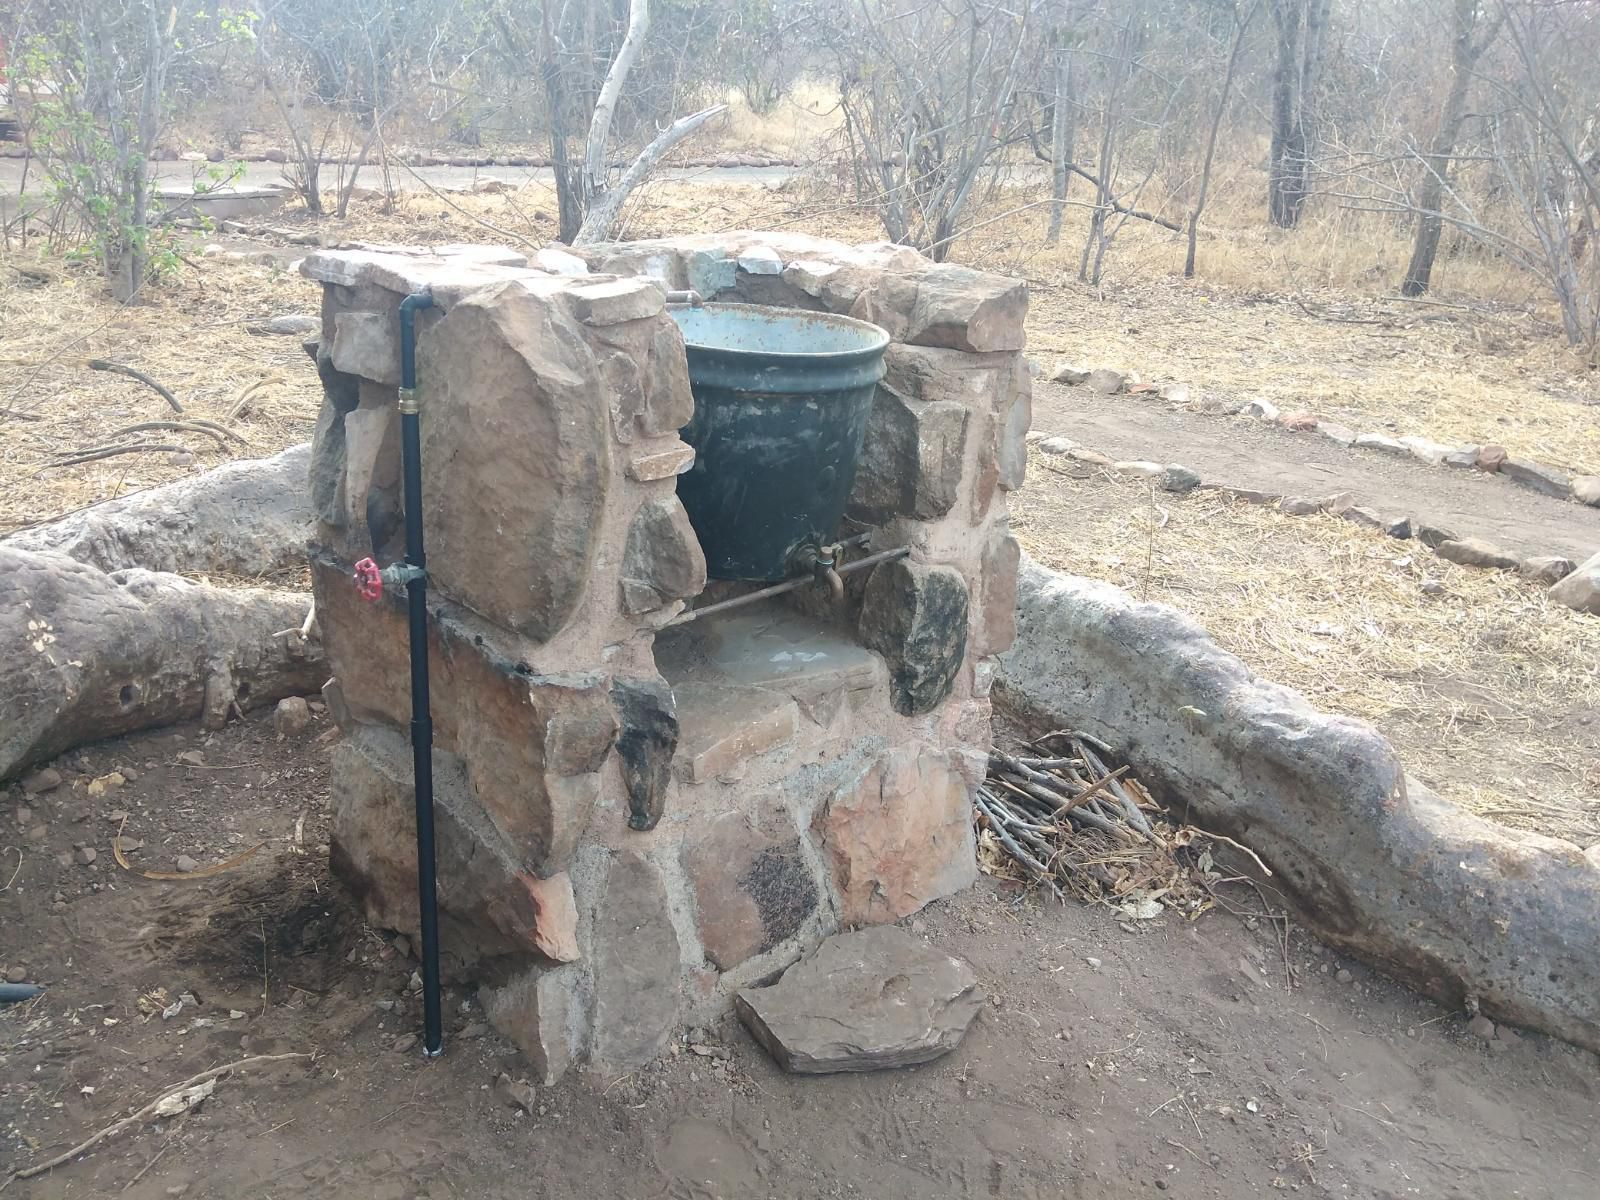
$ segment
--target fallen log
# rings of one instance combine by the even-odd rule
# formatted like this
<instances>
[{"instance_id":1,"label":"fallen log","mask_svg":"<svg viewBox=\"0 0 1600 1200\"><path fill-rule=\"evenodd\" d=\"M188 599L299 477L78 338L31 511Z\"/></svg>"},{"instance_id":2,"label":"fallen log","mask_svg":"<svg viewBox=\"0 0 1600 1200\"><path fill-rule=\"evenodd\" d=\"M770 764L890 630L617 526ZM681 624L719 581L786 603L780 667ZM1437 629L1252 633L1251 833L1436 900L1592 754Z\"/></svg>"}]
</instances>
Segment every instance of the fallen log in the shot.
<instances>
[{"instance_id":1,"label":"fallen log","mask_svg":"<svg viewBox=\"0 0 1600 1200\"><path fill-rule=\"evenodd\" d=\"M165 573L134 568L107 573L59 552L33 552L0 542L0 738L0 782L73 746L102 738L199 717L208 728L220 727L234 707L246 710L317 690L327 678L320 643L280 632L300 625L308 599L297 592L217 587Z\"/></svg>"},{"instance_id":2,"label":"fallen log","mask_svg":"<svg viewBox=\"0 0 1600 1200\"><path fill-rule=\"evenodd\" d=\"M54 551L108 572L130 567L187 574L226 573L254 577L303 563L312 528L308 480L310 447L303 443L266 459L236 461L186 480L142 491L123 499L104 502L49 523L27 529L0 540L0 545L28 551ZM300 625L300 618L284 625Z\"/></svg>"},{"instance_id":3,"label":"fallen log","mask_svg":"<svg viewBox=\"0 0 1600 1200\"><path fill-rule=\"evenodd\" d=\"M1325 941L1439 1001L1600 1049L1600 850L1492 825L1452 805L1406 774L1394 748L1367 723L1321 714L1292 690L1259 680L1192 621L1167 606L1138 602L1111 584L1054 573L1025 558L1019 578L1016 644L1001 657L995 695L1026 727L1083 731L1114 744L1147 786L1196 825L1238 838L1261 854L1307 927Z\"/></svg>"}]
</instances>

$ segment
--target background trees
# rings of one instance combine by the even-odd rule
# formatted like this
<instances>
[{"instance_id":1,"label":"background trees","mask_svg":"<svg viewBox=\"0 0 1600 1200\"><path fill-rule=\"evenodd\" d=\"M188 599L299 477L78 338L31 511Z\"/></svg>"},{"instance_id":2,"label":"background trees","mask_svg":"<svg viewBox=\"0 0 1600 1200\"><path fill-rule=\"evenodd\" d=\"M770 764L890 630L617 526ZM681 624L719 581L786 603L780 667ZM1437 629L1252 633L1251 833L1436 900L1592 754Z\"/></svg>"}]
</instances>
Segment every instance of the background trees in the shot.
<instances>
[{"instance_id":1,"label":"background trees","mask_svg":"<svg viewBox=\"0 0 1600 1200\"><path fill-rule=\"evenodd\" d=\"M691 136L708 147L785 129L796 86L826 99L805 117L832 130L808 151L831 206L875 213L886 235L940 258L957 253L970 232L1010 219L1040 253L1066 239L1077 275L1097 285L1130 226L1171 243L1168 269L1205 277L1209 250L1222 230L1382 247L1381 274L1408 297L1436 290L1455 262L1496 261L1540 286L1575 344L1595 341L1597 301L1594 237L1600 142L1600 6L1586 0L835 0L232 0L215 9L186 0L31 0L10 30L18 113L58 201L122 295L136 289L151 260L148 160L172 124L218 126L225 151L263 130L287 151L286 173L312 212L343 212L361 164L419 147L518 147L550 159L562 240L609 237L635 187Z\"/></svg>"}]
</instances>

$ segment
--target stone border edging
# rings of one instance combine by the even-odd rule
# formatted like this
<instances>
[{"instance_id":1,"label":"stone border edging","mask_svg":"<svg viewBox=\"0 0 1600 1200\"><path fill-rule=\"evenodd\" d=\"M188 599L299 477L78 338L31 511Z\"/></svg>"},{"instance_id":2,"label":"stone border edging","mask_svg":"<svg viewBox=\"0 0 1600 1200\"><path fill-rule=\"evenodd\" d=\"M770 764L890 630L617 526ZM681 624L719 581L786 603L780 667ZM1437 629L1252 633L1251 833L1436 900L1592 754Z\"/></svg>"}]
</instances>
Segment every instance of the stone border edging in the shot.
<instances>
[{"instance_id":1,"label":"stone border edging","mask_svg":"<svg viewBox=\"0 0 1600 1200\"><path fill-rule=\"evenodd\" d=\"M1090 467L1149 478L1165 492L1179 496L1201 489L1219 492L1248 503L1274 507L1285 516L1304 516L1325 512L1401 540L1416 539L1441 557L1458 565L1488 569L1513 569L1531 582L1548 586L1549 598L1578 611L1600 615L1600 552L1578 566L1563 556L1534 556L1520 558L1480 538L1460 538L1448 530L1403 516L1386 519L1373 509L1356 505L1350 492L1341 492L1320 500L1246 488L1203 479L1195 470L1180 464L1162 464L1151 461L1115 461L1108 456L1079 446L1066 437L1029 433L1028 442L1045 454L1065 457Z\"/></svg>"},{"instance_id":2,"label":"stone border edging","mask_svg":"<svg viewBox=\"0 0 1600 1200\"><path fill-rule=\"evenodd\" d=\"M1168 606L1137 601L1111 584L1052 572L1024 556L1019 576L1016 644L999 658L996 693L1019 717L1055 728L1082 728L1112 743L1161 794L1203 824L1251 845L1276 872L1273 882L1295 900L1303 921L1318 937L1446 1004L1545 1032L1594 1051L1600 1046L1600 844L1584 852L1570 842L1497 827L1457 808L1408 775L1392 745L1366 722L1322 714L1291 689L1259 680L1192 620Z\"/></svg>"},{"instance_id":3,"label":"stone border edging","mask_svg":"<svg viewBox=\"0 0 1600 1200\"><path fill-rule=\"evenodd\" d=\"M1567 499L1591 507L1600 507L1600 475L1570 475L1547 465L1509 455L1505 447L1492 443L1455 447L1420 436L1391 437L1377 432L1360 432L1307 411L1283 413L1270 401L1258 398L1221 411L1216 415L1246 415L1297 433L1314 432L1342 447L1368 449L1437 466L1475 470L1504 477L1512 482L1556 499ZM1085 385L1099 394L1155 394L1172 403L1178 392L1187 397L1188 385L1180 383L1159 386L1132 381L1121 372L1105 368L1087 370L1059 363L1049 376L1051 381L1070 386Z\"/></svg>"}]
</instances>

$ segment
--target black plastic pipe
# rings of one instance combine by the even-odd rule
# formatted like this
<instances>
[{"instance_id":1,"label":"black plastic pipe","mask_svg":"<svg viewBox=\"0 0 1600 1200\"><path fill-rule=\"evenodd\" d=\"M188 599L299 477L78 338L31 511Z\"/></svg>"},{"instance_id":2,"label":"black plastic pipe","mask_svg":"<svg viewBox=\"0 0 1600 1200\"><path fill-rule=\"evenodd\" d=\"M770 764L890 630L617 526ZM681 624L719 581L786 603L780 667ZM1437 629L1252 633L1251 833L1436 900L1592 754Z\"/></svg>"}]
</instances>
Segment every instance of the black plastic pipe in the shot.
<instances>
[{"instance_id":1,"label":"black plastic pipe","mask_svg":"<svg viewBox=\"0 0 1600 1200\"><path fill-rule=\"evenodd\" d=\"M413 752L424 1017L423 1049L428 1058L442 1054L442 1026L433 799L432 738L429 687L425 557L423 531L420 435L415 356L415 313L434 305L431 294L422 291L408 296L399 305L401 365L400 407L406 549L405 561L410 570L407 584L412 712L411 739Z\"/></svg>"}]
</instances>

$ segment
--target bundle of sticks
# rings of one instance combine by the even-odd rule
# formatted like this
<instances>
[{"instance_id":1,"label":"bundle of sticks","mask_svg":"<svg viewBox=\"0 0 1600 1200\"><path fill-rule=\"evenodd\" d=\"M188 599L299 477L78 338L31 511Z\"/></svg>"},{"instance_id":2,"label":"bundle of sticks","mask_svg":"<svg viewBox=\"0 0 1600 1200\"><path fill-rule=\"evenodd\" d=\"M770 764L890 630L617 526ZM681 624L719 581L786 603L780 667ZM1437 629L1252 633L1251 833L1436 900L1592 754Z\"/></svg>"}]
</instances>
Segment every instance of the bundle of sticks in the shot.
<instances>
[{"instance_id":1,"label":"bundle of sticks","mask_svg":"<svg viewBox=\"0 0 1600 1200\"><path fill-rule=\"evenodd\" d=\"M1063 886L1083 899L1100 899L1157 883L1169 886L1180 868L1175 854L1189 839L1160 820L1161 810L1125 764L1111 769L1107 761L1115 756L1110 746L1085 732L1065 730L1047 734L1016 754L992 750L987 780L974 797L980 839L993 846L1026 876L1063 898Z\"/></svg>"}]
</instances>

